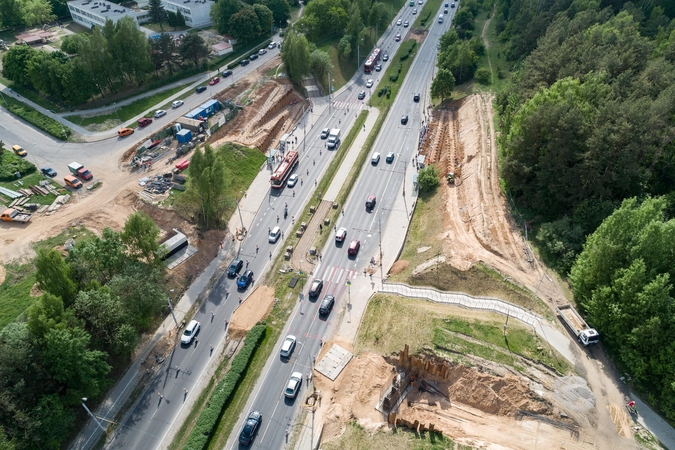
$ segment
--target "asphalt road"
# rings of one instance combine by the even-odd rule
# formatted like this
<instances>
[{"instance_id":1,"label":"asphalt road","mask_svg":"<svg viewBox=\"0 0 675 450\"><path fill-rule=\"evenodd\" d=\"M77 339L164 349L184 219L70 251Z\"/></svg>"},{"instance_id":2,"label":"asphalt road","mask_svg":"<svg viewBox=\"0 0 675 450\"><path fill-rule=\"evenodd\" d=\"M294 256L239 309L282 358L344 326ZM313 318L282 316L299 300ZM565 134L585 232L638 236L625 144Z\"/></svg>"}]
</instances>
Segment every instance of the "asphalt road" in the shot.
<instances>
[{"instance_id":1,"label":"asphalt road","mask_svg":"<svg viewBox=\"0 0 675 450\"><path fill-rule=\"evenodd\" d=\"M294 422L301 399L307 387L306 377L296 399L287 399L283 392L292 372L310 373L314 358L319 352L322 339L329 334L338 310L346 308L349 295L347 281L363 275L363 270L380 251L380 228L384 227L405 177L410 177L417 171L411 162L417 151L417 144L422 123L424 106L435 62L437 41L448 28L455 9L451 9L443 24L434 23L414 62L385 123L374 150L382 153L379 163L375 165L368 160L336 225L347 229L347 237L343 243L336 243L332 238L322 253L322 261L307 280L297 308L263 373L261 380L255 388L250 409L263 412L263 422L250 448L265 449L283 448L285 444L285 431L300 425ZM344 110L351 105L371 74L361 74L352 87L333 103ZM394 36L406 28L392 25L382 37L382 48L393 57L399 43L394 41ZM287 360L280 358L278 350L287 333L296 336L298 343L292 357ZM335 295L336 303L332 311L326 318L318 315L318 306L325 295ZM238 434L249 411L245 410L228 441L227 448L244 448L237 443ZM324 280L323 292L317 297L311 298L306 294L314 278ZM361 247L357 256L348 256L347 251L351 240L360 240ZM377 205L371 212L365 209L365 197L372 194L377 196ZM405 7L392 23L399 19L413 21L412 8ZM385 163L386 154L392 150L396 155L393 163ZM421 93L420 103L413 102L413 93ZM407 125L400 124L402 115L410 116Z\"/></svg>"}]
</instances>

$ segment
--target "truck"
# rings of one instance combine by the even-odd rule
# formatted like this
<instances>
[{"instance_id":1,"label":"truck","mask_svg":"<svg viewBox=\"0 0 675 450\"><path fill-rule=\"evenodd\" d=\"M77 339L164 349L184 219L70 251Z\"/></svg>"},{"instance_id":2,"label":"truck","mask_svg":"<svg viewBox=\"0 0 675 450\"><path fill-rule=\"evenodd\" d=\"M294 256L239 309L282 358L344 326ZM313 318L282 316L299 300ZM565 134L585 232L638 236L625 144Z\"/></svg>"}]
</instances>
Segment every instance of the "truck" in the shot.
<instances>
[{"instance_id":1,"label":"truck","mask_svg":"<svg viewBox=\"0 0 675 450\"><path fill-rule=\"evenodd\" d=\"M9 208L4 211L0 217L0 219L4 221L11 222L26 223L30 221L32 217L32 214L22 213L13 208Z\"/></svg>"},{"instance_id":2,"label":"truck","mask_svg":"<svg viewBox=\"0 0 675 450\"><path fill-rule=\"evenodd\" d=\"M556 312L577 338L580 343L585 346L590 346L599 342L599 333L594 329L588 326L579 313L570 305L564 305L556 308Z\"/></svg>"},{"instance_id":3,"label":"truck","mask_svg":"<svg viewBox=\"0 0 675 450\"><path fill-rule=\"evenodd\" d=\"M327 140L327 148L331 149L333 148L337 148L340 142L340 129L335 128L337 129L332 129Z\"/></svg>"},{"instance_id":4,"label":"truck","mask_svg":"<svg viewBox=\"0 0 675 450\"><path fill-rule=\"evenodd\" d=\"M73 162L67 166L69 170L74 176L77 176L85 180L91 180L93 177L92 173L81 164Z\"/></svg>"},{"instance_id":5,"label":"truck","mask_svg":"<svg viewBox=\"0 0 675 450\"><path fill-rule=\"evenodd\" d=\"M283 160L276 169L271 177L271 188L282 188L293 171L299 162L299 156L297 151L291 151L293 150L287 152Z\"/></svg>"}]
</instances>

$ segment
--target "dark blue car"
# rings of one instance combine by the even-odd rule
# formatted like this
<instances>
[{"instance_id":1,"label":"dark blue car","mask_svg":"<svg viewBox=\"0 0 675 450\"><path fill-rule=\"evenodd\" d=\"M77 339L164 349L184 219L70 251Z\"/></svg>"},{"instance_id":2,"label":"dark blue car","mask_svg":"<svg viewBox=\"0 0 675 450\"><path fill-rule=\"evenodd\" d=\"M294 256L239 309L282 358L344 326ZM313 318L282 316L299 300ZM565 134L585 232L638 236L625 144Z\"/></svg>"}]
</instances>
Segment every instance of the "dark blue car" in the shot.
<instances>
[{"instance_id":1,"label":"dark blue car","mask_svg":"<svg viewBox=\"0 0 675 450\"><path fill-rule=\"evenodd\" d=\"M250 270L246 270L239 278L237 281L237 287L241 290L245 290L253 281L253 272Z\"/></svg>"}]
</instances>

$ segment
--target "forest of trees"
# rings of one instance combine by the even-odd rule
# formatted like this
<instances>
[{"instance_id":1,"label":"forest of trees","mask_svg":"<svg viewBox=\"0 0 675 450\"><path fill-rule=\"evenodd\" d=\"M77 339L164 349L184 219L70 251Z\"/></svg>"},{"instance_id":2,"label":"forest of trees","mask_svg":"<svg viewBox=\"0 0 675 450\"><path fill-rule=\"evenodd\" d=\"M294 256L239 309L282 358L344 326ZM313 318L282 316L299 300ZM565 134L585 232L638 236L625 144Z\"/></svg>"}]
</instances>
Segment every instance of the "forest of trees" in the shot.
<instances>
[{"instance_id":1,"label":"forest of trees","mask_svg":"<svg viewBox=\"0 0 675 450\"><path fill-rule=\"evenodd\" d=\"M42 294L21 320L9 324L0 331L0 445L3 450L36 449L59 449L66 438L72 433L77 414L83 413L80 403L83 396L96 401L109 385L108 375L114 365L125 365L140 339L141 333L147 331L166 305L163 270L161 263L162 252L158 242L159 230L146 214L138 212L129 217L121 234L105 228L101 237L84 238L78 241L65 258L56 249L40 249L36 257L37 285Z\"/></svg>"},{"instance_id":2,"label":"forest of trees","mask_svg":"<svg viewBox=\"0 0 675 450\"><path fill-rule=\"evenodd\" d=\"M501 174L508 194L533 230L538 247L547 262L571 281L576 301L592 326L598 329L621 372L628 373L647 399L670 419L675 421L674 311L675 307L672 264L675 223L672 218L675 211L675 147L673 143L675 108L675 7L672 2L656 1L641 4L624 1L572 0L538 3L521 0L497 0L494 20L506 56L515 68L508 85L497 97L500 120Z\"/></svg>"},{"instance_id":3,"label":"forest of trees","mask_svg":"<svg viewBox=\"0 0 675 450\"><path fill-rule=\"evenodd\" d=\"M219 33L230 35L240 42L248 42L259 37L270 34L274 23L285 28L287 21L290 17L290 6L286 0L270 0L266 2L254 2L246 3L239 0L218 0L211 8L211 16Z\"/></svg>"}]
</instances>

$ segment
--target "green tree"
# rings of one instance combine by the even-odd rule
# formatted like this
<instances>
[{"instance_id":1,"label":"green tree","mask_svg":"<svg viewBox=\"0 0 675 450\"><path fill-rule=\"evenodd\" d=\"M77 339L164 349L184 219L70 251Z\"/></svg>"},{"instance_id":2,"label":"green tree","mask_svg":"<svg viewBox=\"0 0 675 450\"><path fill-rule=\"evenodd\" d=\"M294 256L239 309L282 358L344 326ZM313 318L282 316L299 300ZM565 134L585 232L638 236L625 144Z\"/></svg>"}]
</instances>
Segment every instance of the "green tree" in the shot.
<instances>
[{"instance_id":1,"label":"green tree","mask_svg":"<svg viewBox=\"0 0 675 450\"><path fill-rule=\"evenodd\" d=\"M273 21L273 14L271 10L266 6L261 4L254 4L253 7L255 13L257 17L260 28L260 34L265 35L271 33L272 29Z\"/></svg>"},{"instance_id":2,"label":"green tree","mask_svg":"<svg viewBox=\"0 0 675 450\"><path fill-rule=\"evenodd\" d=\"M160 28L163 32L163 27L162 23L166 20L167 13L162 4L160 0L149 0L148 4L149 8L149 15L152 22L160 25Z\"/></svg>"},{"instance_id":3,"label":"green tree","mask_svg":"<svg viewBox=\"0 0 675 450\"><path fill-rule=\"evenodd\" d=\"M52 12L52 6L49 0L22 0L20 3L20 10L23 23L29 27L45 24L53 21L56 17Z\"/></svg>"},{"instance_id":4,"label":"green tree","mask_svg":"<svg viewBox=\"0 0 675 450\"><path fill-rule=\"evenodd\" d=\"M281 57L289 74L289 78L296 84L301 82L302 78L308 74L310 70L310 60L309 43L306 37L298 34L295 30L291 29L286 36L281 51Z\"/></svg>"},{"instance_id":5,"label":"green tree","mask_svg":"<svg viewBox=\"0 0 675 450\"><path fill-rule=\"evenodd\" d=\"M282 28L287 26L288 21L291 17L290 12L290 6L287 0L268 0L264 3L270 10L272 13L275 26L282 27Z\"/></svg>"},{"instance_id":6,"label":"green tree","mask_svg":"<svg viewBox=\"0 0 675 450\"><path fill-rule=\"evenodd\" d=\"M127 253L134 258L144 261L150 265L156 265L160 263L162 254L159 243L159 238L160 230L151 218L144 212L138 211L129 216L125 223L121 238L127 249Z\"/></svg>"},{"instance_id":7,"label":"green tree","mask_svg":"<svg viewBox=\"0 0 675 450\"><path fill-rule=\"evenodd\" d=\"M63 328L67 325L65 321L65 313L63 301L58 297L49 293L45 293L40 297L39 301L30 307L28 311L28 327L33 337L40 341L52 329L59 327Z\"/></svg>"},{"instance_id":8,"label":"green tree","mask_svg":"<svg viewBox=\"0 0 675 450\"><path fill-rule=\"evenodd\" d=\"M344 35L340 40L338 44L338 54L343 60L347 60L351 54L352 50L351 44L352 38L350 35Z\"/></svg>"},{"instance_id":9,"label":"green tree","mask_svg":"<svg viewBox=\"0 0 675 450\"><path fill-rule=\"evenodd\" d=\"M81 40L85 38L81 35L77 34L69 35L64 36L61 40L61 50L66 53L70 55L74 55L80 52Z\"/></svg>"},{"instance_id":10,"label":"green tree","mask_svg":"<svg viewBox=\"0 0 675 450\"><path fill-rule=\"evenodd\" d=\"M439 98L442 102L446 99L451 97L453 90L455 86L455 81L454 77L451 72L445 69L440 69L436 75L432 83L431 88L431 96L434 98Z\"/></svg>"},{"instance_id":11,"label":"green tree","mask_svg":"<svg viewBox=\"0 0 675 450\"><path fill-rule=\"evenodd\" d=\"M462 83L471 79L477 67L478 57L472 48L470 42L459 40L453 44L439 55L437 66L441 69L447 69L452 73L457 83Z\"/></svg>"},{"instance_id":12,"label":"green tree","mask_svg":"<svg viewBox=\"0 0 675 450\"><path fill-rule=\"evenodd\" d=\"M115 276L123 272L125 267L129 262L129 258L126 254L124 245L119 234L106 227L102 233L102 237L92 237L81 240L70 250L66 260L73 270L72 275L80 283L80 287L86 287L95 282L99 285L104 285Z\"/></svg>"},{"instance_id":13,"label":"green tree","mask_svg":"<svg viewBox=\"0 0 675 450\"><path fill-rule=\"evenodd\" d=\"M86 291L80 291L73 307L76 316L85 324L85 328L93 339L96 348L106 348L113 349L114 353L119 353L114 350L114 345L117 340L117 334L120 328L125 322L125 310L121 301L112 297L108 288L104 287L97 289L93 289Z\"/></svg>"},{"instance_id":14,"label":"green tree","mask_svg":"<svg viewBox=\"0 0 675 450\"><path fill-rule=\"evenodd\" d=\"M211 6L210 16L216 25L217 30L221 34L228 34L230 31L229 22L231 17L235 14L242 8L244 4L238 0L219 0Z\"/></svg>"},{"instance_id":15,"label":"green tree","mask_svg":"<svg viewBox=\"0 0 675 450\"><path fill-rule=\"evenodd\" d=\"M123 273L115 276L106 286L110 291L111 297L121 302L124 306L126 322L139 332L147 331L152 325L153 319L161 313L161 309L166 305L166 294L164 290L164 283L163 272L158 269L149 268L137 263L130 263Z\"/></svg>"},{"instance_id":16,"label":"green tree","mask_svg":"<svg viewBox=\"0 0 675 450\"><path fill-rule=\"evenodd\" d=\"M310 65L312 73L316 76L318 80L323 80L325 76L329 74L333 69L333 65L331 61L330 56L327 52L319 49L315 49L310 55Z\"/></svg>"},{"instance_id":17,"label":"green tree","mask_svg":"<svg viewBox=\"0 0 675 450\"><path fill-rule=\"evenodd\" d=\"M62 398L54 392L53 394L45 395L40 398L37 406L30 411L30 419L33 425L31 439L36 448L44 448L56 450L60 448L62 443L69 435L70 429L75 422L76 417L74 411L65 405Z\"/></svg>"},{"instance_id":18,"label":"green tree","mask_svg":"<svg viewBox=\"0 0 675 450\"><path fill-rule=\"evenodd\" d=\"M35 259L37 286L44 292L48 292L60 298L67 307L74 302L77 291L77 288L71 277L71 270L64 260L61 253L54 249L39 248Z\"/></svg>"},{"instance_id":19,"label":"green tree","mask_svg":"<svg viewBox=\"0 0 675 450\"><path fill-rule=\"evenodd\" d=\"M177 25L177 16L175 12L171 11L166 11L166 17L168 25L173 28L176 29ZM150 43L152 47L152 42L150 42Z\"/></svg>"},{"instance_id":20,"label":"green tree","mask_svg":"<svg viewBox=\"0 0 675 450\"><path fill-rule=\"evenodd\" d=\"M259 21L254 8L248 5L245 5L236 13L231 16L229 23L230 34L238 41L244 43L252 40L260 35L261 29Z\"/></svg>"},{"instance_id":21,"label":"green tree","mask_svg":"<svg viewBox=\"0 0 675 450\"><path fill-rule=\"evenodd\" d=\"M374 2L370 8L369 13L368 22L371 27L378 29L383 29L382 27L387 25L390 20L390 10L389 6L382 2Z\"/></svg>"},{"instance_id":22,"label":"green tree","mask_svg":"<svg viewBox=\"0 0 675 450\"><path fill-rule=\"evenodd\" d=\"M186 25L186 20L184 16L180 10L178 10L176 14L176 26L179 27L185 27Z\"/></svg>"},{"instance_id":23,"label":"green tree","mask_svg":"<svg viewBox=\"0 0 675 450\"><path fill-rule=\"evenodd\" d=\"M439 53L445 52L450 49L452 45L456 43L459 39L457 32L454 28L450 28L449 30L444 33L441 37L439 41Z\"/></svg>"},{"instance_id":24,"label":"green tree","mask_svg":"<svg viewBox=\"0 0 675 450\"><path fill-rule=\"evenodd\" d=\"M20 0L0 0L0 25L4 28L14 28L22 25L22 15L21 8L22 4Z\"/></svg>"},{"instance_id":25,"label":"green tree","mask_svg":"<svg viewBox=\"0 0 675 450\"><path fill-rule=\"evenodd\" d=\"M124 17L117 22L115 26L115 34L112 43L111 51L122 73L126 75L129 79L135 80L139 85L143 83L147 74L152 68L149 44L145 35L136 25L134 21L131 17Z\"/></svg>"},{"instance_id":26,"label":"green tree","mask_svg":"<svg viewBox=\"0 0 675 450\"><path fill-rule=\"evenodd\" d=\"M475 80L481 84L486 85L490 84L491 74L489 70L486 68L482 67L477 69L474 75Z\"/></svg>"},{"instance_id":27,"label":"green tree","mask_svg":"<svg viewBox=\"0 0 675 450\"><path fill-rule=\"evenodd\" d=\"M418 174L418 183L420 187L420 191L426 192L430 192L436 189L440 183L438 170L432 165L420 170Z\"/></svg>"},{"instance_id":28,"label":"green tree","mask_svg":"<svg viewBox=\"0 0 675 450\"><path fill-rule=\"evenodd\" d=\"M199 60L208 56L209 51L202 37L196 33L188 33L183 39L178 50L181 57L187 60L191 60L195 66L199 63Z\"/></svg>"},{"instance_id":29,"label":"green tree","mask_svg":"<svg viewBox=\"0 0 675 450\"><path fill-rule=\"evenodd\" d=\"M31 86L31 81L27 71L29 62L37 53L37 51L30 47L21 45L19 46L13 46L3 55L3 76L8 79L15 82L20 85L27 86Z\"/></svg>"},{"instance_id":30,"label":"green tree","mask_svg":"<svg viewBox=\"0 0 675 450\"><path fill-rule=\"evenodd\" d=\"M473 31L475 26L474 21L474 16L472 12L467 8L463 5L459 10L455 16L453 21L454 27L457 31L459 37L466 40L471 39Z\"/></svg>"}]
</instances>

